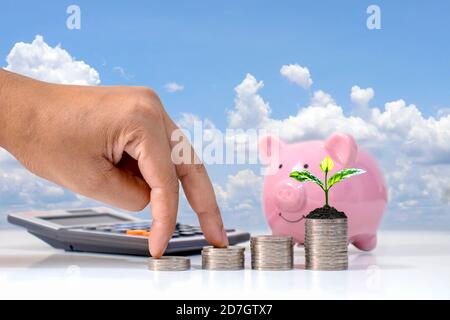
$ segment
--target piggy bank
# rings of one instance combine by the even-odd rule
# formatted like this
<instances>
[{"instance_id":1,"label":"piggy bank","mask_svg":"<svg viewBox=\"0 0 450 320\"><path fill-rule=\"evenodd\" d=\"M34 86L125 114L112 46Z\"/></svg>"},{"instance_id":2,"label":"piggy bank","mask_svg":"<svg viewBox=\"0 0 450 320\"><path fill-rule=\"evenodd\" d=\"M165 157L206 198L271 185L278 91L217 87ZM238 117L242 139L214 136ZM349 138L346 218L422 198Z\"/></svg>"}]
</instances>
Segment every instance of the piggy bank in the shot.
<instances>
[{"instance_id":1,"label":"piggy bank","mask_svg":"<svg viewBox=\"0 0 450 320\"><path fill-rule=\"evenodd\" d=\"M263 202L265 214L269 225L274 235L288 235L293 237L296 243L303 244L305 236L304 218L307 214L316 208L325 206L324 191L314 183L309 182L301 183L288 176L294 170L300 171L305 168L321 179L325 176L318 165L328 154L335 163L334 169L329 173L329 177L335 172L345 168L355 168L364 169L366 173L343 181L330 188L329 205L346 214L348 218L348 241L361 250L368 251L375 248L377 241L377 229L381 221L387 202L387 188L381 170L372 156L357 145L352 136L340 133L335 133L325 141L308 141L292 144L287 144L273 136L267 136L261 139L259 146L260 157L268 166L263 189Z\"/></svg>"}]
</instances>

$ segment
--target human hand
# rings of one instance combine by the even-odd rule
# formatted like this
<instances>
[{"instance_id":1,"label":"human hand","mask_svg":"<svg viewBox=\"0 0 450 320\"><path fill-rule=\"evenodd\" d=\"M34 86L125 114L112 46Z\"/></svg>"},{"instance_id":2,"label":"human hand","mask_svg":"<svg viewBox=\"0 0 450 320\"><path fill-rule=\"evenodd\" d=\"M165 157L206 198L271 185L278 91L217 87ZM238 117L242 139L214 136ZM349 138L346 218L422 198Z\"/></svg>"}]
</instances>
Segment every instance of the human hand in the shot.
<instances>
[{"instance_id":1,"label":"human hand","mask_svg":"<svg viewBox=\"0 0 450 320\"><path fill-rule=\"evenodd\" d=\"M0 145L10 152L28 169L35 174L85 196L131 211L140 211L150 203L153 219L149 240L151 256L158 257L162 255L175 228L178 203L180 181L190 205L197 214L206 239L213 245L221 247L228 245L228 241L210 180L204 166L196 162L197 158L192 149L192 162L174 165L171 156L171 151L174 145L170 138L177 127L165 110L158 96L149 89L141 87L95 87L58 85L45 83L0 70ZM190 143L183 137L185 143Z\"/></svg>"}]
</instances>

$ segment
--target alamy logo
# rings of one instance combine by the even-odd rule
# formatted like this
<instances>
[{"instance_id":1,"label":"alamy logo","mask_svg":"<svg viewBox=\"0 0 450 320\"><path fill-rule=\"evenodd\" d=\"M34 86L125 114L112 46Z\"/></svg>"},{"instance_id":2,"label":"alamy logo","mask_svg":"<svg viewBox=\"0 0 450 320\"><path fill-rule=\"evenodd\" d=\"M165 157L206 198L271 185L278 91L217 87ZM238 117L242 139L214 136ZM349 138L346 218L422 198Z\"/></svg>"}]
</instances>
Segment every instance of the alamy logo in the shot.
<instances>
[{"instance_id":1,"label":"alamy logo","mask_svg":"<svg viewBox=\"0 0 450 320\"><path fill-rule=\"evenodd\" d=\"M369 14L369 16L367 19L367 28L370 30L380 30L381 28L381 10L379 6L377 5L370 5L367 9L367 14Z\"/></svg>"},{"instance_id":2,"label":"alamy logo","mask_svg":"<svg viewBox=\"0 0 450 320\"><path fill-rule=\"evenodd\" d=\"M81 10L79 6L77 5L71 5L67 7L66 12L69 15L66 21L66 25L69 30L80 30L81 28Z\"/></svg>"}]
</instances>

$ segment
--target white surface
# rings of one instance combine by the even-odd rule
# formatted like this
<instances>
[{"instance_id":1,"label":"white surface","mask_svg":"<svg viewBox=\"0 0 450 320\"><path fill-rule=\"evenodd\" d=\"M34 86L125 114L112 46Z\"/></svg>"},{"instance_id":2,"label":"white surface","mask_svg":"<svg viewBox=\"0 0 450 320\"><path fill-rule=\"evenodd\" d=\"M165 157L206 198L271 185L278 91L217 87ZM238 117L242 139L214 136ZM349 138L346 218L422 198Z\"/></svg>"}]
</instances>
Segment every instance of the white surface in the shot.
<instances>
[{"instance_id":1,"label":"white surface","mask_svg":"<svg viewBox=\"0 0 450 320\"><path fill-rule=\"evenodd\" d=\"M248 270L241 271L227 272L201 270L199 255L192 257L193 270L185 272L152 272L147 270L145 258L69 253L53 249L32 236L22 231L0 231L0 298L83 298L192 299L202 298L207 299L270 299L285 298L290 299L337 298L341 299L392 298L445 298L450 299L450 232L380 232L378 249L371 253L364 253L350 247L350 270L341 272L321 272L304 270L303 248L296 248L296 270L273 272Z\"/></svg>"}]
</instances>

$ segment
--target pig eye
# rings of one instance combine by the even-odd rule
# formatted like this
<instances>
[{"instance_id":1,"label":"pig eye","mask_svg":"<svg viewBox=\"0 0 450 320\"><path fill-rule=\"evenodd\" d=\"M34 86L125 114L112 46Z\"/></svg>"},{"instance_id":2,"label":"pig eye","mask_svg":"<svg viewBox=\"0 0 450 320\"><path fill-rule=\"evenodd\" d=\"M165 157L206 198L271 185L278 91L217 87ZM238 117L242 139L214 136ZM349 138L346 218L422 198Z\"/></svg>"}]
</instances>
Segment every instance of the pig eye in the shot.
<instances>
[{"instance_id":1,"label":"pig eye","mask_svg":"<svg viewBox=\"0 0 450 320\"><path fill-rule=\"evenodd\" d=\"M308 169L309 167L309 165L308 164L304 164L304 169Z\"/></svg>"},{"instance_id":2,"label":"pig eye","mask_svg":"<svg viewBox=\"0 0 450 320\"><path fill-rule=\"evenodd\" d=\"M283 165L281 163L279 166L279 169L282 169Z\"/></svg>"}]
</instances>

